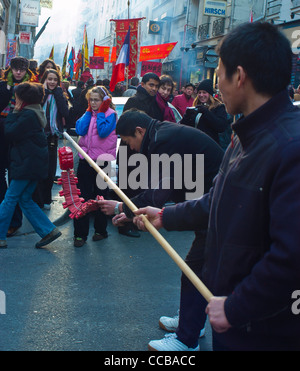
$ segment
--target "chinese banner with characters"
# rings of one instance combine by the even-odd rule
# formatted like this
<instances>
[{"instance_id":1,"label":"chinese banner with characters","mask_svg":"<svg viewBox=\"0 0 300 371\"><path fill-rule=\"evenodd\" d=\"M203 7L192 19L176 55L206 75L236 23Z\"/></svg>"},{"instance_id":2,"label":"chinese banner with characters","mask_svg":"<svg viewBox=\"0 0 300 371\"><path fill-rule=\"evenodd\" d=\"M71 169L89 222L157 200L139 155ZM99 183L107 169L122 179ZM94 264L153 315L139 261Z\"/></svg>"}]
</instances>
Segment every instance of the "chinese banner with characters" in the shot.
<instances>
[{"instance_id":1,"label":"chinese banner with characters","mask_svg":"<svg viewBox=\"0 0 300 371\"><path fill-rule=\"evenodd\" d=\"M140 55L140 61L154 60L159 59L164 59L169 56L172 51L177 44L177 42L172 43L162 44L159 45L141 46Z\"/></svg>"},{"instance_id":2,"label":"chinese banner with characters","mask_svg":"<svg viewBox=\"0 0 300 371\"><path fill-rule=\"evenodd\" d=\"M98 57L93 56L95 57L90 57L90 69L104 69L104 57L100 57L96 56Z\"/></svg>"},{"instance_id":3,"label":"chinese banner with characters","mask_svg":"<svg viewBox=\"0 0 300 371\"><path fill-rule=\"evenodd\" d=\"M146 73L150 72L154 73L159 76L161 76L162 72L162 63L154 62L142 62L141 75L142 78Z\"/></svg>"},{"instance_id":4,"label":"chinese banner with characters","mask_svg":"<svg viewBox=\"0 0 300 371\"><path fill-rule=\"evenodd\" d=\"M130 79L136 75L137 70L139 49L140 44L139 39L139 23L143 18L137 18L135 19L124 19L116 20L112 19L111 21L115 22L116 28L116 59L117 59L124 42L125 38L130 26L130 63L128 69L128 78Z\"/></svg>"}]
</instances>

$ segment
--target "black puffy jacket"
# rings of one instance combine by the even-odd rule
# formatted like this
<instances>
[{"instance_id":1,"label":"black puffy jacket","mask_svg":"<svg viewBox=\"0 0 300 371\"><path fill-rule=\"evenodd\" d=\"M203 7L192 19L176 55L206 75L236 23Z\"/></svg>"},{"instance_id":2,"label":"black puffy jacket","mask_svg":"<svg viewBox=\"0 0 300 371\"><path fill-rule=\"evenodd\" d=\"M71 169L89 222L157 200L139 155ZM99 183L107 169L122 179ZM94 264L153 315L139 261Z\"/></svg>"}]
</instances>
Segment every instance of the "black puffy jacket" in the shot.
<instances>
[{"instance_id":1,"label":"black puffy jacket","mask_svg":"<svg viewBox=\"0 0 300 371\"><path fill-rule=\"evenodd\" d=\"M38 180L46 178L48 175L48 149L47 140L43 128L45 125L45 119L40 105L33 105L25 107L22 111L15 113L10 113L5 120L5 138L8 142L9 146L9 167L11 180Z\"/></svg>"}]
</instances>

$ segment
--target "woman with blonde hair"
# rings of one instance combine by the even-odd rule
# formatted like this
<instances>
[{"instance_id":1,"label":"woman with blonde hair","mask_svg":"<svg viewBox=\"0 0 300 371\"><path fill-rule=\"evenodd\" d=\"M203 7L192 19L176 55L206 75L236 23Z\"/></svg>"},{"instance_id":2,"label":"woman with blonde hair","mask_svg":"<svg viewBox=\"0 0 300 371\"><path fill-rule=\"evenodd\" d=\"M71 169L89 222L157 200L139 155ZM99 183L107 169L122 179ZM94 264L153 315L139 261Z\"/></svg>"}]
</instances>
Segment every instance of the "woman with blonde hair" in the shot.
<instances>
[{"instance_id":1,"label":"woman with blonde hair","mask_svg":"<svg viewBox=\"0 0 300 371\"><path fill-rule=\"evenodd\" d=\"M214 94L213 83L209 78L199 83L197 90L197 96L193 103L193 107L188 108L181 122L183 124L194 127L204 132L219 144L220 144L219 138L219 134L224 132L229 127L228 116L224 105L216 98L214 98Z\"/></svg>"}]
</instances>

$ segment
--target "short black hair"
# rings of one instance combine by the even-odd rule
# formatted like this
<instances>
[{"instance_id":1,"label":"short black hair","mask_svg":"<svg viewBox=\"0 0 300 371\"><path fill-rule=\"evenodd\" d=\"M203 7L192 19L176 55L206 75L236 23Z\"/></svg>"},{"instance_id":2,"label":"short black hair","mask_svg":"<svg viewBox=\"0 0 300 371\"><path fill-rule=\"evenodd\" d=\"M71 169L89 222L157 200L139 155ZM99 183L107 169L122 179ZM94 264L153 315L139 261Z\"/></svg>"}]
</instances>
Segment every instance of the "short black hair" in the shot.
<instances>
[{"instance_id":1,"label":"short black hair","mask_svg":"<svg viewBox=\"0 0 300 371\"><path fill-rule=\"evenodd\" d=\"M256 92L273 96L286 88L290 84L292 68L292 52L289 40L273 25L267 22L256 22L252 23L246 23L239 26L234 29L222 39L217 48L217 51L226 70L227 79L231 79L238 66L243 67L252 82Z\"/></svg>"},{"instance_id":2,"label":"short black hair","mask_svg":"<svg viewBox=\"0 0 300 371\"><path fill-rule=\"evenodd\" d=\"M148 73L147 73L143 76L142 81L143 83L147 83L150 79L157 80L155 81L160 82L159 76L154 73L150 72Z\"/></svg>"},{"instance_id":3,"label":"short black hair","mask_svg":"<svg viewBox=\"0 0 300 371\"><path fill-rule=\"evenodd\" d=\"M39 83L35 83L25 82L20 84L15 87L14 91L18 98L19 98L24 102L28 104L41 104L45 94L43 85Z\"/></svg>"},{"instance_id":4,"label":"short black hair","mask_svg":"<svg viewBox=\"0 0 300 371\"><path fill-rule=\"evenodd\" d=\"M118 121L116 129L116 134L118 135L129 136L135 137L135 132L137 127L148 128L149 125L152 120L153 119L144 112L134 108L132 108L121 115Z\"/></svg>"},{"instance_id":5,"label":"short black hair","mask_svg":"<svg viewBox=\"0 0 300 371\"><path fill-rule=\"evenodd\" d=\"M190 87L190 86L194 89L195 89L195 85L194 85L191 83L187 83L185 86L185 88Z\"/></svg>"}]
</instances>

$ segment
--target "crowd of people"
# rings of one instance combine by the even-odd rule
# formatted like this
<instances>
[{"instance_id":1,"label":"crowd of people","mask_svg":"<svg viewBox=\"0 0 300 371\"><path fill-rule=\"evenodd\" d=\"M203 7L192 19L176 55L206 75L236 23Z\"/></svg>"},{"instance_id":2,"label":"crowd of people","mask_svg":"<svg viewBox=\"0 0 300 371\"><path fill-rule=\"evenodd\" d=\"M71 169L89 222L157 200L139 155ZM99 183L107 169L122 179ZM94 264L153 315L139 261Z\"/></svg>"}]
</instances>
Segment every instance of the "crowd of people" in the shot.
<instances>
[{"instance_id":1,"label":"crowd of people","mask_svg":"<svg viewBox=\"0 0 300 371\"><path fill-rule=\"evenodd\" d=\"M185 261L215 295L208 304L188 279L182 273L179 317L161 317L159 323L162 328L175 334L149 343L149 349L158 351L199 350L198 339L203 335L207 315L213 328L213 346L215 350L299 350L299 319L291 312L290 301L292 293L300 287L299 265L300 261L298 224L300 207L298 200L300 160L299 153L299 109L292 104L299 91L291 98L288 88L291 78L292 52L287 40L273 25L257 22L239 26L228 34L219 45L218 81L220 92L216 93L212 80L206 79L195 85L189 83L183 89L182 94L175 93L175 84L170 76L148 73L140 80L133 77L127 90L121 82L110 93L108 80L94 82L89 70L85 70L75 90L69 92L69 81L62 81L59 67L51 60L46 60L38 68L22 57L13 57L0 82L0 248L7 248L7 237L13 236L21 226L23 212L42 239L35 246L40 249L58 238L62 234L50 221L42 210L51 208L52 190L57 164L58 141L64 131L75 127L81 148L96 162L101 159L105 168L108 162L116 159L119 167L117 184L120 184L121 153L129 157L139 152L149 158L153 155L192 155L192 179L197 178L197 155L204 154L204 196L191 200L186 197L191 190L184 181L180 190L176 186L175 168L170 168L168 189L163 186L165 174L160 170L156 184L152 184L151 167L147 186L123 190L140 211L133 213L127 205L107 190L100 190L96 182L97 173L81 155L76 171L82 196L86 200L104 196L99 202L99 210L94 213L94 231L92 240L98 242L107 238L107 217L112 216L112 222L121 234L132 237L140 237L139 229L145 230L143 219L138 215L144 214L157 229L195 231L195 237ZM89 236L90 216L86 216L74 221L74 247L83 247ZM114 96L128 96L122 115L118 117L113 101ZM177 124L170 101L183 117ZM126 162L128 178L136 168ZM117 142L118 136L122 139L118 150Z\"/></svg>"}]
</instances>

